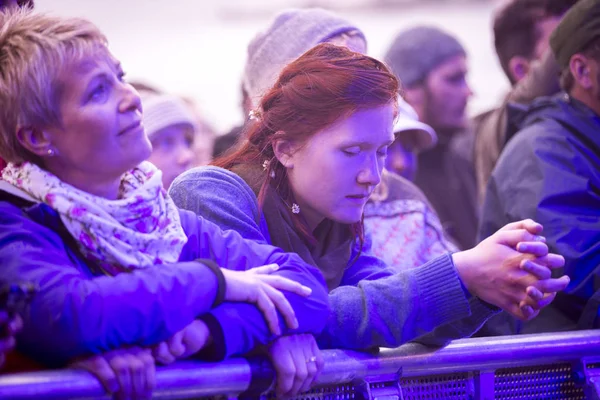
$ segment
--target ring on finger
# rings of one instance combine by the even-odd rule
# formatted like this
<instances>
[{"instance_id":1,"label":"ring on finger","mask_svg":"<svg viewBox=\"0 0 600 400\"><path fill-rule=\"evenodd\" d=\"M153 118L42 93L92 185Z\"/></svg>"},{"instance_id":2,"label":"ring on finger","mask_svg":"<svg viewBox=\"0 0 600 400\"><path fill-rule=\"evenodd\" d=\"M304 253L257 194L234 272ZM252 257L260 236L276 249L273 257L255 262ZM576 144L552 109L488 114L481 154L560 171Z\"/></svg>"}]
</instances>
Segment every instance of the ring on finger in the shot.
<instances>
[{"instance_id":1,"label":"ring on finger","mask_svg":"<svg viewBox=\"0 0 600 400\"><path fill-rule=\"evenodd\" d=\"M317 359L316 355L311 357L306 360L307 365L309 363L315 363Z\"/></svg>"}]
</instances>

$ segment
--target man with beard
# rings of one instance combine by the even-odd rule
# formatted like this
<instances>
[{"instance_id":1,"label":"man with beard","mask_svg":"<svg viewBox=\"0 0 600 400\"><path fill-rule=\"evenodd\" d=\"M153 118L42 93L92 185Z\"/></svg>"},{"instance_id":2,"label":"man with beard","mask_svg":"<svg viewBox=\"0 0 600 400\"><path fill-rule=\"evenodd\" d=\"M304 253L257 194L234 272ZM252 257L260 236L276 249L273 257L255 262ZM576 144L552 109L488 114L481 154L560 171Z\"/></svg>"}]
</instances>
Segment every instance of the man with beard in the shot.
<instances>
[{"instance_id":1,"label":"man with beard","mask_svg":"<svg viewBox=\"0 0 600 400\"><path fill-rule=\"evenodd\" d=\"M598 327L597 314L600 295L600 129L600 0L580 0L565 16L550 38L550 45L561 71L561 86L564 92L554 96L539 99L519 115L509 121L508 144L501 155L488 184L483 209L480 236L485 237L507 221L520 218L533 218L545 226L544 234L551 251L561 254L566 258L565 273L571 277L571 284L535 321L524 325L516 322L486 327L488 335L529 333Z\"/></svg>"},{"instance_id":2,"label":"man with beard","mask_svg":"<svg viewBox=\"0 0 600 400\"><path fill-rule=\"evenodd\" d=\"M384 59L402 83L406 101L416 110L420 121L432 127L438 136L438 143L431 149L420 153L418 157L418 167L415 182L422 190L435 208L447 233L462 249L474 246L477 226L477 202L475 172L473 166L473 133L467 129L466 107L472 92L467 82L467 70L466 52L460 43L452 36L436 28L421 25L398 34Z\"/></svg>"}]
</instances>

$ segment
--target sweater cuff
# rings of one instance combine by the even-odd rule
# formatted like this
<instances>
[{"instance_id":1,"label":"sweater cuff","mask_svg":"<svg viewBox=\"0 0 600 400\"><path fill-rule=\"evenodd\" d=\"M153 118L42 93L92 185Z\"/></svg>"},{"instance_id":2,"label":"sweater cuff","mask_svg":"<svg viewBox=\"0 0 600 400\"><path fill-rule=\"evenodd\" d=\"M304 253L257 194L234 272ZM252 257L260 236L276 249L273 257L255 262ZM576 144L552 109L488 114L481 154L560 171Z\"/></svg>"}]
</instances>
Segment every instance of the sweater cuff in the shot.
<instances>
[{"instance_id":1,"label":"sweater cuff","mask_svg":"<svg viewBox=\"0 0 600 400\"><path fill-rule=\"evenodd\" d=\"M459 275L458 278L460 282L461 287L464 293L467 300L469 300L473 297L472 293L468 290L462 279L461 279ZM452 255L456 252L452 252L451 254L450 252L450 259L453 260ZM454 266L454 263L453 264Z\"/></svg>"},{"instance_id":2,"label":"sweater cuff","mask_svg":"<svg viewBox=\"0 0 600 400\"><path fill-rule=\"evenodd\" d=\"M493 316L501 312L503 310L484 301L474 296L469 300L471 311L471 320L474 326L478 327L475 332L479 330L484 324L489 319Z\"/></svg>"},{"instance_id":3,"label":"sweater cuff","mask_svg":"<svg viewBox=\"0 0 600 400\"><path fill-rule=\"evenodd\" d=\"M198 259L196 261L201 263L209 268L215 275L217 279L217 293L214 301L211 308L214 308L223 303L225 299L226 289L226 281L223 273L221 269L213 260L207 259Z\"/></svg>"},{"instance_id":4,"label":"sweater cuff","mask_svg":"<svg viewBox=\"0 0 600 400\"><path fill-rule=\"evenodd\" d=\"M471 315L470 305L455 267L450 254L446 254L432 260L424 265L413 270L415 274L416 282L420 300L424 305L423 309L428 311L428 315L423 317L435 321L450 322Z\"/></svg>"}]
</instances>

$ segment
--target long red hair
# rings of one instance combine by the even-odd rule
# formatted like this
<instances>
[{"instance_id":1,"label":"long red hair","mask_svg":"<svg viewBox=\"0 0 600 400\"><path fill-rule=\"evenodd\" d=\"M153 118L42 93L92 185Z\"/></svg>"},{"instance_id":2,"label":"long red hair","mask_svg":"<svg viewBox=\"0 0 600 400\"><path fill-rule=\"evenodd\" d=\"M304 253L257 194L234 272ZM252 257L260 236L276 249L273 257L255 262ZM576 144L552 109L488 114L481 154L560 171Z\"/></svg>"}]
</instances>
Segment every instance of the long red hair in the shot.
<instances>
[{"instance_id":1,"label":"long red hair","mask_svg":"<svg viewBox=\"0 0 600 400\"><path fill-rule=\"evenodd\" d=\"M258 199L261 209L263 204L267 188L271 185L288 204L293 203L293 193L287 178L286 169L275 157L273 146L276 140L283 139L305 144L313 135L340 120L358 111L382 106L395 102L400 90L400 83L387 66L378 60L337 45L323 43L316 46L285 67L273 87L264 95L256 112L257 120L247 128L241 143L231 151L213 161L213 165L228 169L241 165L262 166L267 160L267 170L261 183ZM296 227L310 243L314 240L306 225L298 215L293 214L292 218ZM363 228L362 221L351 226L354 234L363 242Z\"/></svg>"}]
</instances>

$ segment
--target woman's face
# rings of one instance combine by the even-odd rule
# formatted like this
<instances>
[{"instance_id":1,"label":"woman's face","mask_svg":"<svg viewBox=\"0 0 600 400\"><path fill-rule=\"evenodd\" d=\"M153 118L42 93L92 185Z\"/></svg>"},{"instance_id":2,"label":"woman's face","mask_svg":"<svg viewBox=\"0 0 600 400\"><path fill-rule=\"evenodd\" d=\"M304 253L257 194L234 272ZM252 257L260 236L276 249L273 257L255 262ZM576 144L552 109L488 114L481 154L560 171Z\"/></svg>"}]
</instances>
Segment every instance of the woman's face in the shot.
<instances>
[{"instance_id":1,"label":"woman's face","mask_svg":"<svg viewBox=\"0 0 600 400\"><path fill-rule=\"evenodd\" d=\"M413 132L409 131L399 132L393 144L389 147L386 162L386 169L399 175L411 181L414 181L417 168L417 154L415 140L412 140Z\"/></svg>"},{"instance_id":2,"label":"woman's face","mask_svg":"<svg viewBox=\"0 0 600 400\"><path fill-rule=\"evenodd\" d=\"M59 77L61 87L60 106L59 110L61 119L59 126L44 129L57 155L47 158L47 167L51 172L75 186L85 185L86 181L92 186L120 178L122 174L148 158L151 152L151 146L141 122L142 112L140 99L134 88L123 80L123 73L119 62L110 56L89 57L65 67ZM69 182L70 179L82 182Z\"/></svg>"},{"instance_id":3,"label":"woman's face","mask_svg":"<svg viewBox=\"0 0 600 400\"><path fill-rule=\"evenodd\" d=\"M344 223L355 223L361 220L364 206L375 187L379 183L382 170L384 166L388 146L394 141L393 126L395 109L394 103L384 106L357 112L312 136L305 145L293 145L288 161L283 163L287 168L288 178L297 202L300 206L300 211L312 231L325 218Z\"/></svg>"},{"instance_id":4,"label":"woman's face","mask_svg":"<svg viewBox=\"0 0 600 400\"><path fill-rule=\"evenodd\" d=\"M153 135L152 142L153 151L149 159L154 165L162 171L162 177L163 185L167 190L175 178L191 167L194 155L193 151L194 133L193 127L182 124L178 124L169 126L160 130Z\"/></svg>"}]
</instances>

